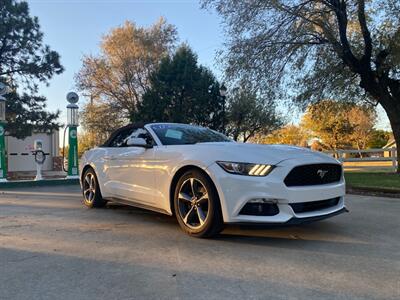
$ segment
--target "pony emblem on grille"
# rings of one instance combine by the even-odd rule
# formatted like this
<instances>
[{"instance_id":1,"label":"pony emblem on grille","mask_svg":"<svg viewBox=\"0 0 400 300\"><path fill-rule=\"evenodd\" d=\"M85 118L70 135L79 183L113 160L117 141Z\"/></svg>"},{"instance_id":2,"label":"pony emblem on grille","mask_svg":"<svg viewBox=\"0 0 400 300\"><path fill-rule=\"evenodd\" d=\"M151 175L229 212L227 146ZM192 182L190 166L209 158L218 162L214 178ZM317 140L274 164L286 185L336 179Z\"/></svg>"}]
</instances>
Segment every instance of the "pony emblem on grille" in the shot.
<instances>
[{"instance_id":1,"label":"pony emblem on grille","mask_svg":"<svg viewBox=\"0 0 400 300\"><path fill-rule=\"evenodd\" d=\"M328 172L328 170L324 170L320 169L317 171L317 173L320 177L322 180L324 177Z\"/></svg>"}]
</instances>

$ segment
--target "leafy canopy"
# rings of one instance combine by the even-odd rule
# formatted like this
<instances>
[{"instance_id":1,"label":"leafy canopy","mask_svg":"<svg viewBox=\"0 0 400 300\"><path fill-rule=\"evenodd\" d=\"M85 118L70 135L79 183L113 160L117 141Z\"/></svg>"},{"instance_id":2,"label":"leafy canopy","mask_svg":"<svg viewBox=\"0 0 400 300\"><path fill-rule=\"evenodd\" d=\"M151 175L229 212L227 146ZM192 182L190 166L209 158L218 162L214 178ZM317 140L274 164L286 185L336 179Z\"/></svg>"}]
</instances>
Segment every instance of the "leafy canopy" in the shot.
<instances>
[{"instance_id":1,"label":"leafy canopy","mask_svg":"<svg viewBox=\"0 0 400 300\"><path fill-rule=\"evenodd\" d=\"M60 112L50 113L45 110L46 106L46 98L37 95L39 82L48 84L50 79L56 74L62 73L63 69L59 60L59 54L43 43L43 34L40 30L38 18L30 16L27 2L23 1L7 0L2 0L0 4L0 81L9 86L9 94L6 95L7 122L6 129L9 134L16 137L22 138L30 135L33 130L46 131L50 131L59 127L57 120Z\"/></svg>"},{"instance_id":2,"label":"leafy canopy","mask_svg":"<svg viewBox=\"0 0 400 300\"><path fill-rule=\"evenodd\" d=\"M301 126L308 131L311 137L318 138L325 149L334 150L349 148L365 149L370 141L376 120L376 113L374 109L368 106L362 106L351 103L342 102L330 100L324 100L315 104L309 105L302 120Z\"/></svg>"},{"instance_id":3,"label":"leafy canopy","mask_svg":"<svg viewBox=\"0 0 400 300\"><path fill-rule=\"evenodd\" d=\"M233 89L232 93L229 96L228 117L227 115L228 122L227 133L235 140L241 140L245 142L257 135L265 135L281 127L282 125L282 118L276 113L274 104L262 100L250 84L241 81L239 87Z\"/></svg>"},{"instance_id":4,"label":"leafy canopy","mask_svg":"<svg viewBox=\"0 0 400 300\"><path fill-rule=\"evenodd\" d=\"M233 78L248 77L264 89L303 101L317 101L328 98L361 100L367 98L376 102L376 95L370 90L365 91L365 86L372 77L380 83L385 79L399 80L400 73L400 2L396 0L277 0L257 0L251 1L229 0L203 0L204 6L214 6L223 17L228 35L227 50L223 52L225 56L227 74Z\"/></svg>"},{"instance_id":5,"label":"leafy canopy","mask_svg":"<svg viewBox=\"0 0 400 300\"><path fill-rule=\"evenodd\" d=\"M269 134L265 136L258 136L256 139L257 142L267 144L279 144L294 145L298 146L307 147L308 146L307 142L309 137L306 131L302 127L290 124L278 129L273 131Z\"/></svg>"},{"instance_id":6,"label":"leafy canopy","mask_svg":"<svg viewBox=\"0 0 400 300\"><path fill-rule=\"evenodd\" d=\"M77 87L84 93L91 95L95 102L104 104L115 113L121 113L126 120L136 113L139 104L142 100L143 95L150 86L149 80L150 76L157 68L162 59L170 54L174 47L176 40L176 31L175 27L169 24L161 17L156 23L147 28L138 26L134 23L128 21L121 26L111 30L108 34L104 36L100 46L100 54L96 56L90 55L84 56L82 69L76 76Z\"/></svg>"},{"instance_id":7,"label":"leafy canopy","mask_svg":"<svg viewBox=\"0 0 400 300\"><path fill-rule=\"evenodd\" d=\"M387 131L383 130L374 130L371 135L368 145L369 148L382 148L386 145L387 145L390 140L394 138L393 137L391 133Z\"/></svg>"},{"instance_id":8,"label":"leafy canopy","mask_svg":"<svg viewBox=\"0 0 400 300\"><path fill-rule=\"evenodd\" d=\"M84 131L82 134L82 145L90 146L89 148L103 144L113 131L125 125L125 120L123 115L120 110L114 108L110 109L109 105L90 99L92 100L84 104L80 113L80 122L82 127ZM80 152L82 149L78 147Z\"/></svg>"},{"instance_id":9,"label":"leafy canopy","mask_svg":"<svg viewBox=\"0 0 400 300\"><path fill-rule=\"evenodd\" d=\"M134 120L140 120L148 122L167 122L190 123L209 127L216 130L222 130L222 98L219 94L219 84L210 70L198 64L196 54L186 45L182 45L177 50L172 57L165 57L162 61L159 67L150 78L150 87L144 95L137 115L133 116Z\"/></svg>"}]
</instances>

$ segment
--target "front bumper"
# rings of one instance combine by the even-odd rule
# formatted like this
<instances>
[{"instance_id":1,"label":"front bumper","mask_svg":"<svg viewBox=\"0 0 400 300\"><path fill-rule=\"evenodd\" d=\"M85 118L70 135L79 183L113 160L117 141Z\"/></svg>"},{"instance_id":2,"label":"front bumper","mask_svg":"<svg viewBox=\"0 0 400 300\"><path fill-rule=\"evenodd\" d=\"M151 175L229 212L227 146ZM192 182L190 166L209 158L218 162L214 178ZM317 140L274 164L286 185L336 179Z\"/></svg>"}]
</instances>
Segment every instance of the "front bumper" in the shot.
<instances>
[{"instance_id":1,"label":"front bumper","mask_svg":"<svg viewBox=\"0 0 400 300\"><path fill-rule=\"evenodd\" d=\"M259 227L264 226L268 227L276 225L281 226L292 226L311 223L314 222L326 219L349 211L346 207L343 207L343 208L334 212L329 214L311 217L301 218L294 217L285 223L272 223L250 222L244 222L228 223L232 225L249 226L254 226Z\"/></svg>"},{"instance_id":2,"label":"front bumper","mask_svg":"<svg viewBox=\"0 0 400 300\"><path fill-rule=\"evenodd\" d=\"M309 186L291 187L287 187L284 183L284 179L293 167L299 165L299 160L289 159L278 164L270 174L264 177L257 177L229 174L216 164L211 165L207 170L215 183L221 202L221 207L224 220L225 223L242 223L249 224L253 223L274 224L290 224L311 221L323 218L327 218L345 211L344 194L345 196L345 183L343 177L340 182L329 184ZM241 208L252 199L261 199L259 198L267 199L276 203L279 209L279 213L272 216L264 216L246 215L240 214ZM339 198L337 205L322 209L305 212L296 213L289 204L326 200L326 199ZM303 159L300 164L322 163L325 161L318 161Z\"/></svg>"}]
</instances>

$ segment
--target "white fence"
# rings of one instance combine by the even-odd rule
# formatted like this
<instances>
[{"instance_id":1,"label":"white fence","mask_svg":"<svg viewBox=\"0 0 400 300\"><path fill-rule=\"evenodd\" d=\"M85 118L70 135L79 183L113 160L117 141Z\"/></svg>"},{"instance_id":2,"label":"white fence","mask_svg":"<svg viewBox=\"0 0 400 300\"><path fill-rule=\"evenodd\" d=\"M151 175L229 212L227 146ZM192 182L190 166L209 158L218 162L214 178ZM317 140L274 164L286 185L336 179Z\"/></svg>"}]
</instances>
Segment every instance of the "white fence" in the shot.
<instances>
[{"instance_id":1,"label":"white fence","mask_svg":"<svg viewBox=\"0 0 400 300\"><path fill-rule=\"evenodd\" d=\"M388 166L396 170L397 168L397 148L387 148L385 149L379 149L357 150L346 150L328 151L324 152L336 157L336 158L343 163L344 167L354 167L354 165L350 166L346 166L345 162L391 162L390 165L384 163L384 167ZM383 167L378 165L374 166L375 165L361 166L361 165L356 168L364 168ZM360 157L354 157L358 155Z\"/></svg>"}]
</instances>

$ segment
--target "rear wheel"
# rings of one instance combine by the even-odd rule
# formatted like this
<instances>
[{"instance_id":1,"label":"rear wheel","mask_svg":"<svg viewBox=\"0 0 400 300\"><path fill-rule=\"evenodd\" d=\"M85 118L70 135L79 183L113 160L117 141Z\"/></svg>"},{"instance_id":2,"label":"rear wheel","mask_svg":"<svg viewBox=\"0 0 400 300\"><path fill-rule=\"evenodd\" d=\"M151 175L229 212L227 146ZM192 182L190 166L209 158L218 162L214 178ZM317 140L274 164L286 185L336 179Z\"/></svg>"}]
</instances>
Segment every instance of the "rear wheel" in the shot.
<instances>
[{"instance_id":1,"label":"rear wheel","mask_svg":"<svg viewBox=\"0 0 400 300\"><path fill-rule=\"evenodd\" d=\"M85 205L90 208L99 207L103 207L105 206L107 202L103 199L101 194L99 185L96 174L92 168L88 168L85 172L83 176L82 184L83 200Z\"/></svg>"},{"instance_id":2,"label":"rear wheel","mask_svg":"<svg viewBox=\"0 0 400 300\"><path fill-rule=\"evenodd\" d=\"M223 227L223 220L218 195L212 182L201 172L197 170L190 170L183 175L179 180L175 189L174 206L177 219L182 229L190 235L197 237L210 237L215 235L222 231Z\"/></svg>"}]
</instances>

